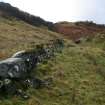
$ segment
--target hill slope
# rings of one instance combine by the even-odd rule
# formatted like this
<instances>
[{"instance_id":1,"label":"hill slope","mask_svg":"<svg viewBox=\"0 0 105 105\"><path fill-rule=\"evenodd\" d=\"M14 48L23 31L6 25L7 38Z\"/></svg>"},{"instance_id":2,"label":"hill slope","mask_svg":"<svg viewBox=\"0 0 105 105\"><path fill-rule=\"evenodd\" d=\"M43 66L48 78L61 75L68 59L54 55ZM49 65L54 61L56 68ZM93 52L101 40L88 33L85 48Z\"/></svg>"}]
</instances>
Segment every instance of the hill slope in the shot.
<instances>
[{"instance_id":1,"label":"hill slope","mask_svg":"<svg viewBox=\"0 0 105 105\"><path fill-rule=\"evenodd\" d=\"M55 38L59 36L60 38L60 35L54 32L49 31L48 29L43 27L44 28L39 28L28 24L20 20L18 20L15 18L8 19L1 17L0 18L0 51L1 57L5 56L9 56L15 52L23 49L28 49L26 48L31 47L41 42L42 43L46 42L47 41Z\"/></svg>"},{"instance_id":2,"label":"hill slope","mask_svg":"<svg viewBox=\"0 0 105 105\"><path fill-rule=\"evenodd\" d=\"M77 22L73 23L69 22L59 22L55 24L55 28L56 32L60 33L64 35L68 38L73 40L77 40L77 39L85 37L85 38L88 37L92 37L96 35L98 33L105 33L105 25L102 25L96 24L92 22L87 21L85 22Z\"/></svg>"},{"instance_id":3,"label":"hill slope","mask_svg":"<svg viewBox=\"0 0 105 105\"><path fill-rule=\"evenodd\" d=\"M101 38L98 36L92 40L88 42L83 42L79 45L76 45L71 42L66 43L66 46L63 51L62 54L57 54L56 59L52 59L46 64L40 64L37 69L37 71L35 74L35 76L42 78L40 79L47 78L52 78L53 80L52 84L48 87L45 87L41 89L35 89L31 88L27 90L27 93L32 97L28 100L23 100L20 98L15 96L13 97L1 97L0 105L15 105L13 104L19 105L85 105L104 105L105 103L105 55L105 51L104 46L105 48L105 42L101 39L105 38L105 35L101 35L104 37L102 38Z\"/></svg>"},{"instance_id":4,"label":"hill slope","mask_svg":"<svg viewBox=\"0 0 105 105\"><path fill-rule=\"evenodd\" d=\"M45 27L52 31L62 34L68 38L74 40L74 41L84 37L86 38L87 37L92 37L97 33L105 33L105 25L102 25L94 23L91 21L87 21L81 22L83 21L77 22L73 22L75 23L69 22L65 22L67 21L61 22L55 23L55 24L52 22L46 21L43 19L37 16L32 15L17 8L12 6L13 5L7 4L9 3L0 2L0 16L4 18L10 19L11 18L15 18L19 20L21 20L31 25L38 27Z\"/></svg>"},{"instance_id":5,"label":"hill slope","mask_svg":"<svg viewBox=\"0 0 105 105\"><path fill-rule=\"evenodd\" d=\"M41 26L45 26L49 28L51 30L53 30L54 26L53 28L53 23L48 21L46 21L43 19L37 16L32 15L26 12L22 11L15 7L14 7L8 3L0 2L0 15L4 17L8 17L6 18L10 17L8 18L13 17L14 17L23 21L24 21L29 24L40 27Z\"/></svg>"},{"instance_id":6,"label":"hill slope","mask_svg":"<svg viewBox=\"0 0 105 105\"><path fill-rule=\"evenodd\" d=\"M0 96L0 105L104 105L105 103L105 36L103 27L98 28L95 26L91 29L96 30L94 34L94 38L86 40L84 40L78 45L69 40L66 40L65 44L65 48L61 54L56 54L56 58L51 59L47 64L41 64L36 68L34 69L37 69L34 75L42 79L47 78L52 78L53 82L50 86L39 89L35 89L31 88L27 90L27 93L31 96L29 100L24 100L19 97L15 96L11 97L5 96ZM57 37L62 37L60 34L50 31L45 27L35 27L15 18L10 18L12 17L6 18L0 17L0 60L10 56L17 51L25 49L29 49L34 47L37 43L46 43L48 40L53 39ZM90 33L89 28L90 27L82 24L82 29L84 27L86 31L80 30L82 31L78 34L83 36L84 32L89 35ZM72 35L77 35L78 31L74 30L75 34ZM74 28L77 27L75 24L71 24Z\"/></svg>"}]
</instances>

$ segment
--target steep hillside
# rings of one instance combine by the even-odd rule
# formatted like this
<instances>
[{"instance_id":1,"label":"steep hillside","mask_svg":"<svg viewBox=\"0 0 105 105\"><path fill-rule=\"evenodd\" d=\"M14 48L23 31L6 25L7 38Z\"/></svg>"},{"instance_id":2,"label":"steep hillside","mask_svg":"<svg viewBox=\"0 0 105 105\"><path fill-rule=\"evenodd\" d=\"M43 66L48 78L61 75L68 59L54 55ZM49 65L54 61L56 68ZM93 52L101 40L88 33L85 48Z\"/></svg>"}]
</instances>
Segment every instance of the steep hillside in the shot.
<instances>
[{"instance_id":1,"label":"steep hillside","mask_svg":"<svg viewBox=\"0 0 105 105\"><path fill-rule=\"evenodd\" d=\"M51 84L49 86L38 89L34 89L30 87L26 92L31 96L28 100L21 99L23 98L16 96L10 96L8 95L4 96L0 94L0 105L105 105L105 32L104 30L105 26L81 22L74 23L62 22L64 23L59 23L55 24L56 30L58 32L64 34L68 38L75 40L81 37L87 37L85 36L89 37L83 39L80 44L74 44L71 40L67 39L65 39L65 46L62 53L58 54L56 54L56 57L49 60L48 63L39 64L37 68L35 68L35 73L32 74L39 78L44 79L48 78L52 80ZM31 25L26 22L21 20L22 19L15 18L2 11L0 17L0 60L9 57L14 53L20 50L28 49L33 48L36 44L41 43L45 43L50 40L53 39L60 37L65 38L62 35L55 32L50 31L46 26L42 24L42 26L38 27ZM2 16L6 14L7 18ZM89 36L95 37L93 38L87 36Z\"/></svg>"},{"instance_id":2,"label":"steep hillside","mask_svg":"<svg viewBox=\"0 0 105 105\"><path fill-rule=\"evenodd\" d=\"M23 21L27 22L29 24L40 27L41 26L46 26L48 29L53 30L54 26L53 28L53 23L51 22L46 21L43 19L37 16L32 15L26 12L22 11L15 7L14 7L8 3L0 2L0 15L7 18L10 17L8 18L13 17L14 17Z\"/></svg>"},{"instance_id":3,"label":"steep hillside","mask_svg":"<svg viewBox=\"0 0 105 105\"><path fill-rule=\"evenodd\" d=\"M39 28L28 24L20 20L15 19L17 18L6 19L2 17L0 17L0 57L7 56L5 57L9 56L15 52L23 49L28 49L26 48L31 47L35 45L40 42L43 43L47 41L55 38L59 36L60 38L60 35L54 32L49 31L48 29L43 27L44 28Z\"/></svg>"},{"instance_id":4,"label":"steep hillside","mask_svg":"<svg viewBox=\"0 0 105 105\"><path fill-rule=\"evenodd\" d=\"M93 36L97 34L95 33L105 33L105 26L103 25L96 24L92 22L87 21L85 22L75 22L77 23L64 22L56 23L55 26L56 32L60 33L64 35L73 40L76 40L82 37L93 37Z\"/></svg>"},{"instance_id":5,"label":"steep hillside","mask_svg":"<svg viewBox=\"0 0 105 105\"><path fill-rule=\"evenodd\" d=\"M21 21L23 21L31 25L38 27L43 27L47 28L52 31L62 34L68 38L69 38L75 41L76 40L77 40L84 37L93 37L93 36L97 34L95 33L105 33L105 25L101 25L94 23L91 21L87 21L81 22L83 21L77 22L69 22L63 21L65 22L59 22L54 24L53 22L46 21L43 19L37 16L32 15L17 8L18 7L13 7L13 6L7 3L1 2L0 3L0 16L7 19L9 18L10 19L15 18Z\"/></svg>"},{"instance_id":6,"label":"steep hillside","mask_svg":"<svg viewBox=\"0 0 105 105\"><path fill-rule=\"evenodd\" d=\"M67 42L62 54L57 54L56 58L55 59L51 59L47 64L40 64L37 69L37 71L34 75L41 78L41 79L46 78L51 78L53 81L50 86L39 89L35 89L31 88L27 90L27 93L31 96L29 100L23 100L20 98L16 96L12 97L5 97L1 96L0 104L3 105L104 105L105 103L105 51L104 46L105 48L105 42L102 40L105 38L105 34L101 35L100 33L99 37L97 34L96 37L92 40L87 41L89 42L85 42L85 41L78 45L76 45L71 42ZM24 48L23 45L22 48Z\"/></svg>"}]
</instances>

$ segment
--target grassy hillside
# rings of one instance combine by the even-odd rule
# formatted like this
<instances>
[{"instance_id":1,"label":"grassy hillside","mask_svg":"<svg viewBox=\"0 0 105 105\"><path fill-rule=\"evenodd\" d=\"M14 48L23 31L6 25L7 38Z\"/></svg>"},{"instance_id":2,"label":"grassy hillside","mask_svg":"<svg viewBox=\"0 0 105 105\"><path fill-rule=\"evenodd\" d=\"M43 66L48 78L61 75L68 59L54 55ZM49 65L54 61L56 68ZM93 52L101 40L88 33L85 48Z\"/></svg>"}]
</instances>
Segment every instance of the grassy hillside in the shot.
<instances>
[{"instance_id":1,"label":"grassy hillside","mask_svg":"<svg viewBox=\"0 0 105 105\"><path fill-rule=\"evenodd\" d=\"M22 21L18 20L14 18L5 19L5 18L0 17L0 52L1 50L0 55L1 55L0 57L7 56L5 57L9 56L15 52L23 49L28 49L26 48L31 47L38 43L43 43L47 41L55 38L61 35L58 34L50 31L45 27L43 25L42 28L39 28L28 24Z\"/></svg>"},{"instance_id":2,"label":"grassy hillside","mask_svg":"<svg viewBox=\"0 0 105 105\"><path fill-rule=\"evenodd\" d=\"M52 22L46 21L38 16L34 16L34 15L28 13L21 10L16 7L14 7L10 4L8 3L0 2L0 15L4 17L10 17L11 16L19 19L29 24L39 27L42 25L47 27L50 29L48 30L53 30L54 28L54 26Z\"/></svg>"},{"instance_id":3,"label":"grassy hillside","mask_svg":"<svg viewBox=\"0 0 105 105\"><path fill-rule=\"evenodd\" d=\"M53 80L52 84L48 87L45 87L41 89L33 89L31 88L27 90L27 93L32 97L28 100L23 100L20 98L15 96L10 98L11 97L6 97L1 99L0 104L3 105L104 105L105 103L105 51L102 46L101 48L98 43L96 46L95 43L96 43L94 40L90 42L84 42L79 45L76 45L71 42L67 43L65 48L64 49L62 54L57 54L56 58L51 60L46 64L40 64L37 69L37 71L35 74L36 76L42 78L40 79L47 78L52 78ZM100 43L101 44L105 42Z\"/></svg>"},{"instance_id":4,"label":"grassy hillside","mask_svg":"<svg viewBox=\"0 0 105 105\"><path fill-rule=\"evenodd\" d=\"M105 34L97 34L95 38L83 40L79 45L74 44L73 42L69 41L66 42L66 45L62 53L63 54L56 54L56 58L51 59L47 64L40 64L37 68L37 70L34 75L42 79L47 78L52 78L52 82L50 86L39 89L35 89L31 88L27 90L27 93L31 96L29 100L24 100L21 98L16 96L10 97L6 97L0 96L0 105L104 105L105 103ZM4 58L8 57L14 53L14 52L25 49L30 49L28 48L34 47L35 44L45 42L56 37L59 37L59 34L49 31L45 28L40 28L34 27L23 22L15 19L10 20L2 18L0 18L0 47L1 59Z\"/></svg>"}]
</instances>

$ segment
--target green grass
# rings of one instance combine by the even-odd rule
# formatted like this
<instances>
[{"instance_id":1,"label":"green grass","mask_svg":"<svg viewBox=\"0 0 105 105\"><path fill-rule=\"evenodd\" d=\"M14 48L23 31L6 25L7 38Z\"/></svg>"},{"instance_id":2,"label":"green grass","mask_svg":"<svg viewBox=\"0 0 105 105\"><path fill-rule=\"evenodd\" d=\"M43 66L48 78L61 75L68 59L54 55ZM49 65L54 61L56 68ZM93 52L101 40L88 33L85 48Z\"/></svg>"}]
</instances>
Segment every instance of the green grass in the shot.
<instances>
[{"instance_id":1,"label":"green grass","mask_svg":"<svg viewBox=\"0 0 105 105\"><path fill-rule=\"evenodd\" d=\"M103 39L100 39L100 35L90 41L85 41L82 43L78 45L76 45L70 41L69 41L61 54L56 54L56 58L49 60L47 64L40 64L37 68L37 70L34 75L42 79L48 78L52 78L53 82L48 87L44 87L40 89L35 89L31 88L27 90L27 93L31 96L29 100L24 100L21 98L16 96L10 97L1 98L0 103L0 105L105 105L105 51L104 49L105 43ZM7 47L8 47L11 52L7 52L8 54L9 55L18 50L28 48L31 46L30 41L34 41L34 39L31 39L31 38L33 34L26 34L31 36L29 41L24 41L24 46L20 46L22 45L21 43L23 42L18 42L17 46L14 46L14 42L12 43L11 41L11 45L10 48L7 46L4 50L4 51L8 51ZM19 34L18 39L24 40L20 38L22 37L19 30L27 27L28 26L23 24L26 24L24 23L23 23L15 21L16 27L17 28L19 32L12 34L9 27L8 28L8 29L10 33L7 33L7 36L2 36L5 34L0 34L1 36L0 38L5 37L5 38L9 38L13 40L17 40L14 38L18 36ZM41 35L40 37L44 36L45 32L48 36L51 33L50 35L56 35L53 33L46 30L30 26L33 27L29 29L30 30L34 30L35 34L37 33ZM46 37L43 41L38 39L39 38L35 38L35 42L37 41L40 42L38 43L47 41L47 39L46 38L51 39L46 36ZM31 32L27 29L25 33ZM0 46L1 48L1 44L5 44L0 42ZM3 26L1 25L0 25L1 28ZM12 35L13 37L10 36Z\"/></svg>"}]
</instances>

